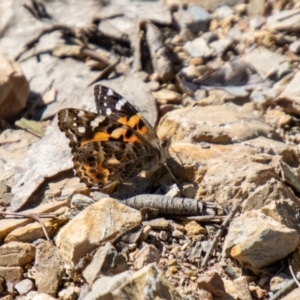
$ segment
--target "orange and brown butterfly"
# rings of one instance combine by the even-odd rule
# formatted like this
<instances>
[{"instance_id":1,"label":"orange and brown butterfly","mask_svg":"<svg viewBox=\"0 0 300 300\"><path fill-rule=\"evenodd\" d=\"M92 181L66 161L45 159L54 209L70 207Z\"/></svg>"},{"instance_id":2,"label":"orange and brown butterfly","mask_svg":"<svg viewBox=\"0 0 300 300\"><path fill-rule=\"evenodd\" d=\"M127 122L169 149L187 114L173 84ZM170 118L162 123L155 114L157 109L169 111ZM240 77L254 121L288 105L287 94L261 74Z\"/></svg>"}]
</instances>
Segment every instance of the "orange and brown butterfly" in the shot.
<instances>
[{"instance_id":1,"label":"orange and brown butterfly","mask_svg":"<svg viewBox=\"0 0 300 300\"><path fill-rule=\"evenodd\" d=\"M77 175L87 186L91 187L108 188L116 185L121 182L125 182L135 177L143 170L154 170L165 163L169 156L168 150L169 143L158 138L153 128L137 109L121 96L110 88L100 85L95 85L94 90L97 113L87 111L78 109L68 108L60 110L58 114L58 124L61 131L65 133L70 140L70 145L73 156L74 167Z\"/></svg>"}]
</instances>

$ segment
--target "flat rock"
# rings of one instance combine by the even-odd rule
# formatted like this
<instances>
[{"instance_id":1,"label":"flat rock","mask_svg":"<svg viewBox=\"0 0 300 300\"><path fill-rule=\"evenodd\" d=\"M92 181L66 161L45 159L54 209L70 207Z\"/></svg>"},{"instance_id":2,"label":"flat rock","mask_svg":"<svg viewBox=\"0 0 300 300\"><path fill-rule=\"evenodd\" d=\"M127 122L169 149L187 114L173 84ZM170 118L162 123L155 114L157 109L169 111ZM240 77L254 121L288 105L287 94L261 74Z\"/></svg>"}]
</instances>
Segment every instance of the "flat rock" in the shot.
<instances>
[{"instance_id":1,"label":"flat rock","mask_svg":"<svg viewBox=\"0 0 300 300\"><path fill-rule=\"evenodd\" d=\"M259 75L263 78L277 66L281 64L286 61L286 57L284 56L271 51L265 48L256 48L243 56L243 59L247 62L251 64L257 71Z\"/></svg>"},{"instance_id":2,"label":"flat rock","mask_svg":"<svg viewBox=\"0 0 300 300\"><path fill-rule=\"evenodd\" d=\"M276 103L281 106L284 110L285 112L293 114L300 115L300 88L299 84L300 76L300 71L298 71L293 78L287 85L283 91L278 97L276 100Z\"/></svg>"},{"instance_id":3,"label":"flat rock","mask_svg":"<svg viewBox=\"0 0 300 300\"><path fill-rule=\"evenodd\" d=\"M85 255L99 246L101 242L112 240L119 234L142 222L140 212L121 204L116 200L109 198L101 200L90 206L73 218L68 224L63 227L57 236L56 243L61 257L67 265L73 266Z\"/></svg>"},{"instance_id":4,"label":"flat rock","mask_svg":"<svg viewBox=\"0 0 300 300\"><path fill-rule=\"evenodd\" d=\"M3 240L6 236L8 234L15 229L23 226L32 222L33 222L33 220L29 218L23 218L25 219L20 218L18 219L7 218L0 220L0 240ZM31 214L47 213L52 212L61 207L66 206L67 202L68 201L52 201L54 202L40 204L38 207L24 211L22 212L25 213Z\"/></svg>"},{"instance_id":5,"label":"flat rock","mask_svg":"<svg viewBox=\"0 0 300 300\"><path fill-rule=\"evenodd\" d=\"M282 298L282 300L298 300L300 292L300 288L297 288L295 289L287 294L287 295Z\"/></svg>"},{"instance_id":6,"label":"flat rock","mask_svg":"<svg viewBox=\"0 0 300 300\"><path fill-rule=\"evenodd\" d=\"M223 256L228 256L229 254L240 262L251 266L258 269L268 266L285 257L296 249L298 241L298 234L296 230L286 227L273 219L258 211L254 210L245 213L233 220L229 228L228 234L225 239L223 249Z\"/></svg>"},{"instance_id":7,"label":"flat rock","mask_svg":"<svg viewBox=\"0 0 300 300\"><path fill-rule=\"evenodd\" d=\"M11 241L16 241L26 243L32 242L40 238L45 238L45 234L40 223L36 222L17 228L9 233L6 237L4 241L6 243L13 242ZM62 225L67 222L67 218L64 216L60 216L62 217L52 218L54 219L47 218L43 218L43 222L49 237L53 237L57 232Z\"/></svg>"},{"instance_id":8,"label":"flat rock","mask_svg":"<svg viewBox=\"0 0 300 300\"><path fill-rule=\"evenodd\" d=\"M120 273L129 269L122 257L118 254L117 250L108 242L102 247L100 247L94 255L92 260L90 264L83 270L83 275L88 284L92 285L99 277L106 276L112 276Z\"/></svg>"},{"instance_id":9,"label":"flat rock","mask_svg":"<svg viewBox=\"0 0 300 300\"><path fill-rule=\"evenodd\" d=\"M205 142L220 144L224 144L240 142L262 136L271 138L276 136L275 130L261 118L257 116L251 111L247 109L231 103L222 105L201 107L197 106L191 108L184 108L169 112L161 120L158 129L158 134L161 138L166 137L172 137L173 142L180 141L196 143Z\"/></svg>"},{"instance_id":10,"label":"flat rock","mask_svg":"<svg viewBox=\"0 0 300 300\"><path fill-rule=\"evenodd\" d=\"M149 299L153 298L153 295L162 299L171 298L169 299L178 300L183 298L180 295L169 283L164 276L162 271L158 268L156 264L151 264L135 272L131 271L127 271L111 277L102 277L95 282L92 287L92 291L85 296L85 300L100 299L117 299L121 297L133 300L145 299Z\"/></svg>"},{"instance_id":11,"label":"flat rock","mask_svg":"<svg viewBox=\"0 0 300 300\"><path fill-rule=\"evenodd\" d=\"M15 242L10 242L12 243L5 244L0 247L0 266L23 266L33 261L35 257L35 247L32 245L27 243Z\"/></svg>"},{"instance_id":12,"label":"flat rock","mask_svg":"<svg viewBox=\"0 0 300 300\"><path fill-rule=\"evenodd\" d=\"M193 5L195 6L191 6L186 10L180 10L174 13L173 15L175 23L180 31L181 30L182 30L186 27L192 32L196 34L200 31L206 32L207 31L210 19L210 15L205 9L200 6L197 6Z\"/></svg>"},{"instance_id":13,"label":"flat rock","mask_svg":"<svg viewBox=\"0 0 300 300\"><path fill-rule=\"evenodd\" d=\"M292 10L283 10L279 12L268 17L267 20L266 24L268 29L272 31L299 31L300 29L300 9L294 9Z\"/></svg>"}]
</instances>

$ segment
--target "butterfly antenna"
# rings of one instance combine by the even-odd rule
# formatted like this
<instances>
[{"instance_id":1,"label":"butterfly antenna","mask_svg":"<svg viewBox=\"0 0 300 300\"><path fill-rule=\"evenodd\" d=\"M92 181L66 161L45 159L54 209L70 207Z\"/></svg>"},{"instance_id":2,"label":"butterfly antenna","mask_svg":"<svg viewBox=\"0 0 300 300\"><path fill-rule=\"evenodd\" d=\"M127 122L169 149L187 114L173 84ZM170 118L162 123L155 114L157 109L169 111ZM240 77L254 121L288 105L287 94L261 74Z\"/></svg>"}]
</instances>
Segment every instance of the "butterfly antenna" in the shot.
<instances>
[{"instance_id":1,"label":"butterfly antenna","mask_svg":"<svg viewBox=\"0 0 300 300\"><path fill-rule=\"evenodd\" d=\"M168 163L164 163L164 165L168 171L172 178L179 187L181 191L183 188L183 187L175 177L174 175L167 164Z\"/></svg>"}]
</instances>

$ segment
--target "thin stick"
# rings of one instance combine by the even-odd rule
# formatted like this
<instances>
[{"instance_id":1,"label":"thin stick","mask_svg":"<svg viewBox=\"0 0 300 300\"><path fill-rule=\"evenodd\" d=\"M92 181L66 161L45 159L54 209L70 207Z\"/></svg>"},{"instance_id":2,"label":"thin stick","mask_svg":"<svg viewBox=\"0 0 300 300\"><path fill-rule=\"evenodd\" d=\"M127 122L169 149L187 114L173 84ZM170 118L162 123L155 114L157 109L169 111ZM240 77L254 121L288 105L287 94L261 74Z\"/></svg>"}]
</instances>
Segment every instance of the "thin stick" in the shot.
<instances>
[{"instance_id":1,"label":"thin stick","mask_svg":"<svg viewBox=\"0 0 300 300\"><path fill-rule=\"evenodd\" d=\"M43 222L38 215L30 213L31 214L22 213L0 212L0 214L5 215L19 216L20 217L31 218L35 220L40 223L41 226L45 236L48 241L50 241L50 239L45 226Z\"/></svg>"},{"instance_id":2,"label":"thin stick","mask_svg":"<svg viewBox=\"0 0 300 300\"><path fill-rule=\"evenodd\" d=\"M101 72L100 73L95 79L90 82L87 86L90 86L95 83L98 82L98 81L108 77L110 73L114 71L116 66L119 64L120 60L120 58L119 57L116 61L108 66Z\"/></svg>"},{"instance_id":3,"label":"thin stick","mask_svg":"<svg viewBox=\"0 0 300 300\"><path fill-rule=\"evenodd\" d=\"M216 234L208 251L207 251L205 256L201 264L202 267L206 267L207 264L212 252L214 249L220 236L222 235L225 229L229 224L231 220L239 209L239 205L234 205L231 211L226 218L219 229L218 230Z\"/></svg>"}]
</instances>

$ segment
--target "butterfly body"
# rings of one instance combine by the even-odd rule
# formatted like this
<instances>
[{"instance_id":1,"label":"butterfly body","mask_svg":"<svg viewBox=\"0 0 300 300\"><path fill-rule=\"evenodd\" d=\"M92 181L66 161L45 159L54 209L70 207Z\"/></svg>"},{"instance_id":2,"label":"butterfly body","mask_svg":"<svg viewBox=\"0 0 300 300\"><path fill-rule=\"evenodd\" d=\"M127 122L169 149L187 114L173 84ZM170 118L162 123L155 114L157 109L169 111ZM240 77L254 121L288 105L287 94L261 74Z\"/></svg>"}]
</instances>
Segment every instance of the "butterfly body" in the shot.
<instances>
[{"instance_id":1,"label":"butterfly body","mask_svg":"<svg viewBox=\"0 0 300 300\"><path fill-rule=\"evenodd\" d=\"M97 113L95 113L83 110L70 108L60 110L58 114L58 123L60 130L66 134L70 141L70 145L73 156L74 167L77 175L87 186L91 187L96 186L102 188L109 186L114 186L121 182L125 182L135 177L143 170L154 170L165 163L169 156L168 149L168 143L159 139L150 123L144 118L140 112L125 99L111 89L101 85L96 85L94 90Z\"/></svg>"}]
</instances>

